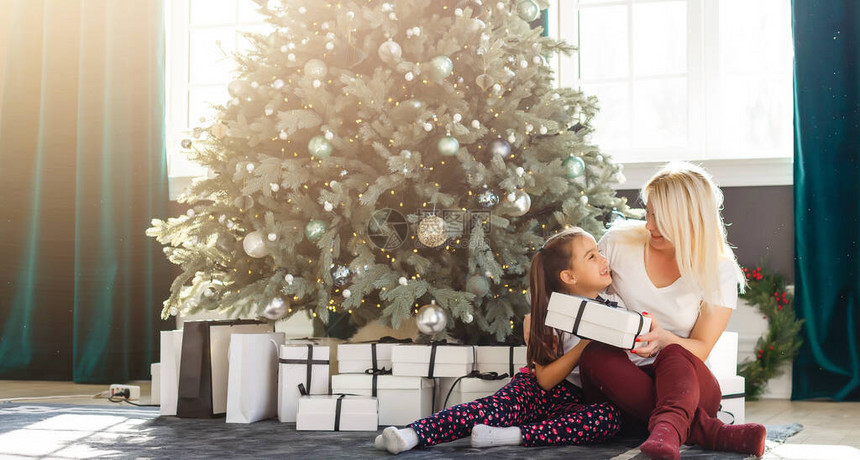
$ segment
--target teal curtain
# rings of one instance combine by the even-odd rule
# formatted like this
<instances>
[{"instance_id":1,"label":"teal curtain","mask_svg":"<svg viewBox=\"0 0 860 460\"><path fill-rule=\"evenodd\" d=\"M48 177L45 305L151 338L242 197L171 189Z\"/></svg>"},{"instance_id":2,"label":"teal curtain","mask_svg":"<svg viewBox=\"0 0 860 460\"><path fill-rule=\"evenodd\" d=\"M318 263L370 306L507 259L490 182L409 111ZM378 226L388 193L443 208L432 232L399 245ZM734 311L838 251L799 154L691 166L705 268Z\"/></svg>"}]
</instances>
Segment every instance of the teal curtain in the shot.
<instances>
[{"instance_id":1,"label":"teal curtain","mask_svg":"<svg viewBox=\"0 0 860 460\"><path fill-rule=\"evenodd\" d=\"M796 261L795 272L797 313L804 320L803 345L793 367L793 399L828 398L835 400L860 400L860 261L858 257L860 194L860 103L860 4L854 0L793 0L793 15L795 58L795 191Z\"/></svg>"},{"instance_id":2,"label":"teal curtain","mask_svg":"<svg viewBox=\"0 0 860 460\"><path fill-rule=\"evenodd\" d=\"M170 271L158 246L143 234L153 216L165 215L168 202L164 134L164 57L163 4L161 0L6 0L0 44L0 261L0 379L54 379L98 383L118 382L149 377L149 364L158 358L158 330L172 327L159 319L160 301L168 295Z\"/></svg>"}]
</instances>

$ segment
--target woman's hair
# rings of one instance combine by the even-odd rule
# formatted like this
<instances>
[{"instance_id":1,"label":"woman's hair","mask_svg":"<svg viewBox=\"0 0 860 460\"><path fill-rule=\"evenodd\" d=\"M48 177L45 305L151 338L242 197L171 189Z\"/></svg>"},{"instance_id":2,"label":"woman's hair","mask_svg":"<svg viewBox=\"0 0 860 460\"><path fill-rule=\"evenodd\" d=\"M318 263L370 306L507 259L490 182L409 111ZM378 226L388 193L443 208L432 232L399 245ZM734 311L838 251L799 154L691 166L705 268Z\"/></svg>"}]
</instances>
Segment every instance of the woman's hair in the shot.
<instances>
[{"instance_id":1,"label":"woman's hair","mask_svg":"<svg viewBox=\"0 0 860 460\"><path fill-rule=\"evenodd\" d=\"M654 221L661 235L674 245L676 260L681 276L694 282L699 287L704 302L711 305L721 305L723 301L720 289L720 259L726 259L732 262L738 285L743 293L745 278L732 250L727 241L727 233L721 214L723 195L710 176L704 169L686 162L674 162L666 165L649 180L641 190L640 194L643 202L652 204Z\"/></svg>"},{"instance_id":2,"label":"woman's hair","mask_svg":"<svg viewBox=\"0 0 860 460\"><path fill-rule=\"evenodd\" d=\"M578 227L574 227L560 232L547 239L543 247L536 253L532 259L529 271L529 286L531 309L531 321L527 347L527 360L529 365L535 364L546 365L557 359L559 354L554 342L554 337L558 337L560 346L561 335L551 328L544 325L550 294L554 292L565 292L559 275L562 271L571 268L572 250L572 240L587 234L584 230Z\"/></svg>"}]
</instances>

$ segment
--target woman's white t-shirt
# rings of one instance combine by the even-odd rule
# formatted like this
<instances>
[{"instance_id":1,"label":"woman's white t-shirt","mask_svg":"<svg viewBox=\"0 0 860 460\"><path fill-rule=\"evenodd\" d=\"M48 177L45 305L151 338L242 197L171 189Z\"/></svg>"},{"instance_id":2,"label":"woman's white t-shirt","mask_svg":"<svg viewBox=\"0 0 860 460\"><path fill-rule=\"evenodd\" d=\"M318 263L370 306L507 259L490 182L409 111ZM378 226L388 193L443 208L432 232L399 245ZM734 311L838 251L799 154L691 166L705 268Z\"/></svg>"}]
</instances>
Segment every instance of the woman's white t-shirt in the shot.
<instances>
[{"instance_id":1,"label":"woman's white t-shirt","mask_svg":"<svg viewBox=\"0 0 860 460\"><path fill-rule=\"evenodd\" d=\"M635 238L628 238L620 233L626 230L609 230L598 244L600 251L608 260L612 276L612 283L608 291L622 298L627 310L639 312L647 312L658 320L663 328L686 339L690 334L698 318L702 298L699 290L690 282L682 277L669 286L657 287L652 283L645 270L645 250L647 242L634 242ZM722 307L736 308L738 293L733 262L727 259L720 262L720 292L723 303ZM650 364L655 359L641 357L631 354L631 360L639 366Z\"/></svg>"}]
</instances>

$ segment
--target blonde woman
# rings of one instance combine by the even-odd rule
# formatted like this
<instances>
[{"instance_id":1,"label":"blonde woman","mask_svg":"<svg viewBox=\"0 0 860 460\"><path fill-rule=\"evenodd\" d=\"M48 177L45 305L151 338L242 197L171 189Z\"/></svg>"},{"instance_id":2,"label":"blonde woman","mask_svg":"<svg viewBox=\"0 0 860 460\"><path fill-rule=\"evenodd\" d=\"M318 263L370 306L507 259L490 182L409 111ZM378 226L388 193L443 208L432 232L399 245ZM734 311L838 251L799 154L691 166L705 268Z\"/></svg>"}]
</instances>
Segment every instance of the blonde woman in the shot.
<instances>
[{"instance_id":1,"label":"blonde woman","mask_svg":"<svg viewBox=\"0 0 860 460\"><path fill-rule=\"evenodd\" d=\"M599 246L612 268L611 292L621 297L629 310L637 311L652 318L651 331L639 338L645 345L631 352L593 342L585 350L580 361L584 393L593 401L610 400L621 409L625 426L647 427L650 435L639 448L652 459L679 459L681 443L696 444L708 449L763 455L766 428L759 424L726 425L715 418L721 397L718 383L703 362L722 333L737 302L738 289L744 288L744 276L726 239L726 229L721 217L722 193L703 169L688 163L674 163L668 165L651 178L640 192L647 211L646 221L614 226L601 240Z\"/></svg>"}]
</instances>

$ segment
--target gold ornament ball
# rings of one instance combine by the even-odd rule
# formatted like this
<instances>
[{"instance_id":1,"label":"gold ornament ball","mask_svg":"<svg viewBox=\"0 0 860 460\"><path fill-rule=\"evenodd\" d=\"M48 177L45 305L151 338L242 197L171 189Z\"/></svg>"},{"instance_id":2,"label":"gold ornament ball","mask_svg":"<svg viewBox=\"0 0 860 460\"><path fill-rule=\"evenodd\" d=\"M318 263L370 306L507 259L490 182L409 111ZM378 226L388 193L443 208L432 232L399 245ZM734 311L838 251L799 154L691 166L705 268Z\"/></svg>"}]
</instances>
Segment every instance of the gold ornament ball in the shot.
<instances>
[{"instance_id":1,"label":"gold ornament ball","mask_svg":"<svg viewBox=\"0 0 860 460\"><path fill-rule=\"evenodd\" d=\"M418 238L421 243L429 247L437 247L443 244L447 239L444 219L438 216L425 217L419 224L418 231Z\"/></svg>"}]
</instances>

